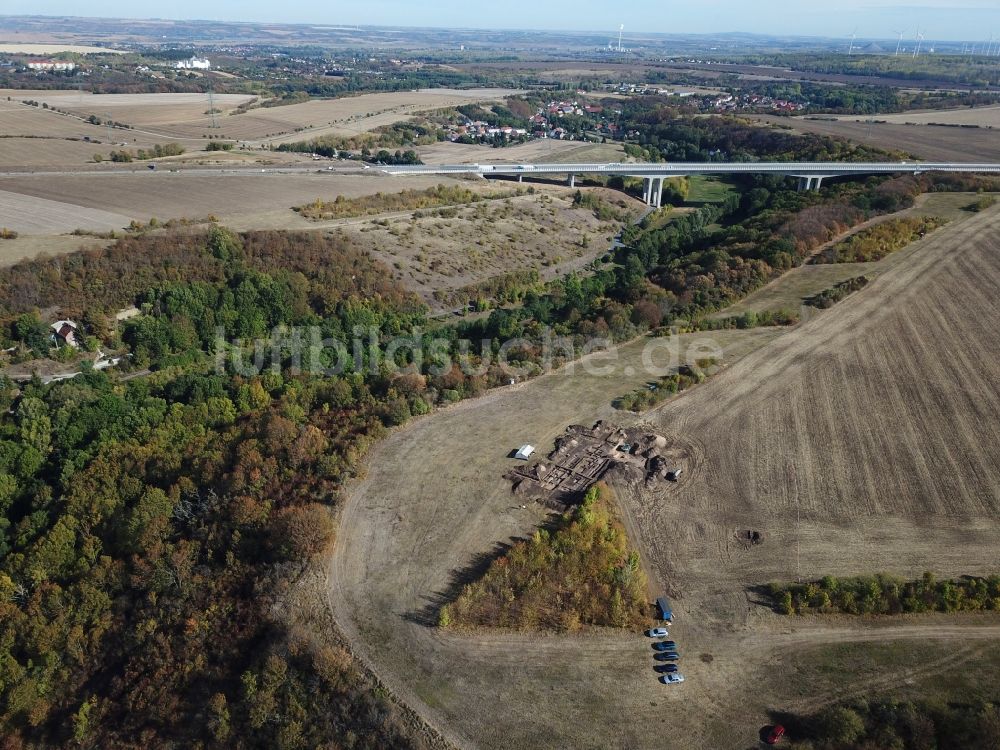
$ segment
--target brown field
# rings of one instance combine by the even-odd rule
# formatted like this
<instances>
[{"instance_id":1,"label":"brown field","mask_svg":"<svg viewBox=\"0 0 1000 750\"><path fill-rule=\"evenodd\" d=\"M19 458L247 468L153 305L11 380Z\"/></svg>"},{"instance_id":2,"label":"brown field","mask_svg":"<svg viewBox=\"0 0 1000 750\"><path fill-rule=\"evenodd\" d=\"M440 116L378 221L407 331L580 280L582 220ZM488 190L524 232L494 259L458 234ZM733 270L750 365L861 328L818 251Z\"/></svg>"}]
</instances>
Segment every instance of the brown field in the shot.
<instances>
[{"instance_id":1,"label":"brown field","mask_svg":"<svg viewBox=\"0 0 1000 750\"><path fill-rule=\"evenodd\" d=\"M33 235L21 236L12 240L0 240L0 266L12 265L22 260L34 258L47 254L56 255L71 253L80 250L104 247L113 241L85 236L62 235L54 236Z\"/></svg>"},{"instance_id":2,"label":"brown field","mask_svg":"<svg viewBox=\"0 0 1000 750\"><path fill-rule=\"evenodd\" d=\"M575 163L582 162L622 162L626 160L623 147L619 144L599 144L576 141L549 139L538 139L521 144L499 149L490 146L444 142L417 148L421 160L428 164L456 164L486 162L508 162L512 163L533 162Z\"/></svg>"},{"instance_id":3,"label":"brown field","mask_svg":"<svg viewBox=\"0 0 1000 750\"><path fill-rule=\"evenodd\" d=\"M61 201L0 190L0 225L25 235L45 235L69 232L77 228L97 231L125 227L131 219L124 214L89 206L71 204Z\"/></svg>"},{"instance_id":4,"label":"brown field","mask_svg":"<svg viewBox=\"0 0 1000 750\"><path fill-rule=\"evenodd\" d=\"M110 142L107 127L94 125L76 116L70 116L38 107L27 106L17 101L6 101L6 94L0 101L0 148L0 170L39 167L75 167L91 162L96 152L107 158L112 150L120 148L119 143L127 143L130 148L143 148L169 140L140 131L112 129ZM20 98L40 100L33 93ZM202 144L186 144L188 148L200 148ZM83 137L89 138L92 142L84 142ZM99 116L103 119L107 114L102 112ZM75 102L76 96L69 97ZM119 119L114 114L111 119Z\"/></svg>"},{"instance_id":5,"label":"brown field","mask_svg":"<svg viewBox=\"0 0 1000 750\"><path fill-rule=\"evenodd\" d=\"M451 218L435 217L435 210L424 210L420 219L407 212L388 221L388 226L379 226L378 219L339 221L341 230L353 238L357 245L367 248L391 269L397 279L422 294L432 306L437 307L431 296L435 290L455 289L518 269L536 268L545 280L581 267L609 250L621 223L599 221L590 209L572 206L573 191L552 187L535 194L481 202L457 208L457 215ZM600 190L601 196L613 204L624 200L634 216L639 214L642 204L612 191Z\"/></svg>"},{"instance_id":6,"label":"brown field","mask_svg":"<svg viewBox=\"0 0 1000 750\"><path fill-rule=\"evenodd\" d=\"M112 130L112 138L140 146L139 140L161 142L167 140L188 141L205 137L223 135L223 129L213 129L211 116L205 113L210 109L207 95L187 93L135 94L94 94L71 91L40 92L29 95L18 92L2 91L0 95L9 96L16 100L30 99L48 104L84 119L92 115L130 125L134 130ZM215 94L213 106L224 114L217 115L220 122L225 118L225 114L254 97L248 95ZM65 121L63 128L71 128L81 121L56 113L44 113ZM107 141L107 130L89 125L100 140Z\"/></svg>"},{"instance_id":7,"label":"brown field","mask_svg":"<svg viewBox=\"0 0 1000 750\"><path fill-rule=\"evenodd\" d=\"M0 48L0 54L54 55L63 52L68 52L80 54L124 54L126 52L103 47L82 45L64 44L18 43L1 43Z\"/></svg>"},{"instance_id":8,"label":"brown field","mask_svg":"<svg viewBox=\"0 0 1000 750\"><path fill-rule=\"evenodd\" d=\"M754 603L750 587L777 580L886 571L913 577L928 569L942 575L995 573L1000 530L1000 409L995 384L1000 377L999 308L994 295L1000 281L1000 211L995 209L952 224L935 233L845 303L787 332L766 329L685 335L683 345L713 339L729 364L718 376L639 418L686 449L688 470L680 484L654 489L618 485L626 525L642 553L654 589L674 596L675 623L670 632L681 646L686 683L668 687L656 683L648 640L636 633L600 631L564 637L494 632L458 636L429 626L437 607L480 555L529 532L545 518L540 506L519 507L502 477L509 449L529 440L545 453L566 425L612 416L611 398L648 380L640 366L643 341L621 348L613 373L558 372L439 412L396 433L374 450L367 478L352 487L326 581L328 602L355 649L387 686L459 747L751 748L772 710L810 710L834 700L875 695L927 683L957 684L997 655L1000 617L932 615L892 619L781 617ZM763 532L763 544L745 550L734 535L749 528Z\"/></svg>"},{"instance_id":9,"label":"brown field","mask_svg":"<svg viewBox=\"0 0 1000 750\"><path fill-rule=\"evenodd\" d=\"M981 107L898 113L876 115L875 119L894 124L909 124L924 125L937 123L951 125L970 125L988 128L1000 127L1000 106L985 106ZM842 116L837 119L844 121L867 121L867 118L855 116Z\"/></svg>"},{"instance_id":10,"label":"brown field","mask_svg":"<svg viewBox=\"0 0 1000 750\"><path fill-rule=\"evenodd\" d=\"M332 200L338 195L353 197L412 188L419 189L449 182L447 178L418 176L394 177L378 173L351 175L248 173L240 175L204 175L191 170L178 173L143 171L141 165L135 173L21 176L0 179L0 226L7 226L23 234L53 234L69 231L78 227L98 230L121 229L134 219L145 223L150 219L195 218L213 214L236 229L273 228L315 228L315 224L299 217L289 207L317 199Z\"/></svg>"},{"instance_id":11,"label":"brown field","mask_svg":"<svg viewBox=\"0 0 1000 750\"><path fill-rule=\"evenodd\" d=\"M408 92L379 93L325 100L316 100L294 105L254 110L242 115L233 115L220 120L220 130L230 137L245 140L259 140L269 144L300 141L327 135L340 136L352 136L385 125L390 125L418 112L476 102L497 100L520 92L506 89L473 89L469 90L427 89Z\"/></svg>"},{"instance_id":12,"label":"brown field","mask_svg":"<svg viewBox=\"0 0 1000 750\"><path fill-rule=\"evenodd\" d=\"M0 123L3 135L74 138L80 138L85 135L100 140L107 140L107 130L89 123L38 107L28 106L18 101L8 101L4 97L0 102Z\"/></svg>"},{"instance_id":13,"label":"brown field","mask_svg":"<svg viewBox=\"0 0 1000 750\"><path fill-rule=\"evenodd\" d=\"M842 137L857 142L892 150L901 150L926 161L959 161L982 162L1000 161L1000 140L995 132L984 129L972 129L899 124L817 120L762 115L754 116L757 120L791 126L795 131Z\"/></svg>"},{"instance_id":14,"label":"brown field","mask_svg":"<svg viewBox=\"0 0 1000 750\"><path fill-rule=\"evenodd\" d=\"M100 153L106 160L114 147L106 143L96 144L60 138L27 138L5 137L0 139L0 169L13 169L39 167L77 166L92 162L95 154Z\"/></svg>"},{"instance_id":15,"label":"brown field","mask_svg":"<svg viewBox=\"0 0 1000 750\"><path fill-rule=\"evenodd\" d=\"M144 140L155 142L175 140L190 148L210 136L242 141L271 144L309 139L323 135L352 135L400 121L418 112L473 102L496 100L519 92L505 89L428 89L416 91L369 94L352 97L317 100L286 106L254 109L242 114L234 113L235 108L255 97L238 94L214 94L217 127L213 128L207 94L178 93L144 94L82 94L76 90L44 91L0 90L4 105L34 114L32 109L16 103L30 98L84 118L92 115L132 125L134 130L113 130L115 140L120 138L141 147ZM86 124L77 119L38 109L49 119L47 135L90 135L106 141L106 130L87 125L93 132L79 130ZM8 133L5 109L0 109L0 123Z\"/></svg>"}]
</instances>

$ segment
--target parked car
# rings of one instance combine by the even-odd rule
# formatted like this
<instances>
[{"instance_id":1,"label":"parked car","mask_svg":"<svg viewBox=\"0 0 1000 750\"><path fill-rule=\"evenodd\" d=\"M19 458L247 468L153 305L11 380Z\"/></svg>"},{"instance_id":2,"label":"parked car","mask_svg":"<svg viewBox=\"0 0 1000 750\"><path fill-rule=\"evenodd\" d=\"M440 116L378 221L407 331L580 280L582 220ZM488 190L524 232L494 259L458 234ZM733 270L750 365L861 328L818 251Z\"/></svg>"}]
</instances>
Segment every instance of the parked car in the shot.
<instances>
[{"instance_id":1,"label":"parked car","mask_svg":"<svg viewBox=\"0 0 1000 750\"><path fill-rule=\"evenodd\" d=\"M661 651L676 650L677 646L676 642L671 640L666 641L661 641L653 643L652 646L655 650Z\"/></svg>"},{"instance_id":2,"label":"parked car","mask_svg":"<svg viewBox=\"0 0 1000 750\"><path fill-rule=\"evenodd\" d=\"M659 678L660 682L667 684L671 684L680 683L684 682L684 676L679 673L673 673L669 674L665 674Z\"/></svg>"},{"instance_id":3,"label":"parked car","mask_svg":"<svg viewBox=\"0 0 1000 750\"><path fill-rule=\"evenodd\" d=\"M671 663L654 666L654 671L661 673L676 673L679 668L677 664Z\"/></svg>"},{"instance_id":4,"label":"parked car","mask_svg":"<svg viewBox=\"0 0 1000 750\"><path fill-rule=\"evenodd\" d=\"M666 638L669 634L668 629L660 627L651 629L647 633L648 637L655 638Z\"/></svg>"},{"instance_id":5,"label":"parked car","mask_svg":"<svg viewBox=\"0 0 1000 750\"><path fill-rule=\"evenodd\" d=\"M668 624L672 623L673 616L672 615L672 608L667 597L662 596L657 599L656 604L662 619Z\"/></svg>"},{"instance_id":6,"label":"parked car","mask_svg":"<svg viewBox=\"0 0 1000 750\"><path fill-rule=\"evenodd\" d=\"M785 729L781 724L777 724L771 727L765 738L765 743L769 745L776 745L785 734Z\"/></svg>"},{"instance_id":7,"label":"parked car","mask_svg":"<svg viewBox=\"0 0 1000 750\"><path fill-rule=\"evenodd\" d=\"M658 661L674 661L679 660L680 656L678 652L674 651L668 651L655 654L654 659Z\"/></svg>"}]
</instances>

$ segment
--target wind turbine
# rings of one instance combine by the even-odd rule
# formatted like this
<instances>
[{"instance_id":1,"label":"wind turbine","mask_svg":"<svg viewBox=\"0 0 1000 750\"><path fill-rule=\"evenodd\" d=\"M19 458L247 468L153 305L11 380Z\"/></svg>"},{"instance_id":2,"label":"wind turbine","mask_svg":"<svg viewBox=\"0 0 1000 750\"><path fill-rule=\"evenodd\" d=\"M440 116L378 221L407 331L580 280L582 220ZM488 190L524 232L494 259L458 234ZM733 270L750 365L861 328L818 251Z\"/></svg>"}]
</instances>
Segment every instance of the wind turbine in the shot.
<instances>
[{"instance_id":1,"label":"wind turbine","mask_svg":"<svg viewBox=\"0 0 1000 750\"><path fill-rule=\"evenodd\" d=\"M919 55L921 45L924 38L924 36L918 29L916 37L916 41L917 43L913 55L914 59L918 57Z\"/></svg>"},{"instance_id":2,"label":"wind turbine","mask_svg":"<svg viewBox=\"0 0 1000 750\"><path fill-rule=\"evenodd\" d=\"M898 39L897 46L895 51L894 56L898 56L901 46L903 37L905 30L903 31L899 31L893 32L899 34Z\"/></svg>"}]
</instances>

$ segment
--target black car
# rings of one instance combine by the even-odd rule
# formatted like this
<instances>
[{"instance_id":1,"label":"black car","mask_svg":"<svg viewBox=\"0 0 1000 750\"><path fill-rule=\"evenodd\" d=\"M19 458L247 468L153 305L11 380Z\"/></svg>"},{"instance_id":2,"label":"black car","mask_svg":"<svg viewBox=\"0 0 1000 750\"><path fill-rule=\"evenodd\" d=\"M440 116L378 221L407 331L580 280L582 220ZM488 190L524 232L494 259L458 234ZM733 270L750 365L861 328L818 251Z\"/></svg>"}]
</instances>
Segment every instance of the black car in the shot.
<instances>
[{"instance_id":1,"label":"black car","mask_svg":"<svg viewBox=\"0 0 1000 750\"><path fill-rule=\"evenodd\" d=\"M671 651L677 649L677 645L675 641L665 641L657 642L652 644L653 649L659 651Z\"/></svg>"},{"instance_id":2,"label":"black car","mask_svg":"<svg viewBox=\"0 0 1000 750\"><path fill-rule=\"evenodd\" d=\"M670 674L678 672L678 664L670 663L666 664L658 665L654 666L654 670L658 673L665 673Z\"/></svg>"},{"instance_id":3,"label":"black car","mask_svg":"<svg viewBox=\"0 0 1000 750\"><path fill-rule=\"evenodd\" d=\"M655 654L654 659L661 661L674 661L679 660L680 656L676 651L669 651Z\"/></svg>"}]
</instances>

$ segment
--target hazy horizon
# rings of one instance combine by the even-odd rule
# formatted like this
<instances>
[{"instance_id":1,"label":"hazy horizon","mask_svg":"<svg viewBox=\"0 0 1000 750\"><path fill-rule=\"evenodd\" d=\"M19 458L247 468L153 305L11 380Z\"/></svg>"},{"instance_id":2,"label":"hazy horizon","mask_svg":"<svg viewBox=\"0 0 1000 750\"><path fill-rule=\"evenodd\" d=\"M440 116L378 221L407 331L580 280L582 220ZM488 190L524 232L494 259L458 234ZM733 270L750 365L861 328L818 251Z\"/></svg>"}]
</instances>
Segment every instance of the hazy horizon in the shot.
<instances>
[{"instance_id":1,"label":"hazy horizon","mask_svg":"<svg viewBox=\"0 0 1000 750\"><path fill-rule=\"evenodd\" d=\"M89 14L81 15L78 4L65 0L8 0L3 15L60 16L146 20L245 22L326 25L396 26L421 28L584 32L614 36L622 23L626 41L630 33L719 34L738 33L847 39L854 33L861 39L895 39L901 31L906 39L915 39L918 28L927 40L977 42L1000 37L1000 5L993 0L842 0L834 5L814 2L807 6L791 0L763 0L752 5L734 0L705 0L696 7L685 5L664 6L652 0L639 0L619 6L586 2L575 4L572 18L557 7L517 0L486 7L448 0L427 6L396 0L372 0L362 5L340 9L308 0L290 0L278 6L258 0L239 3L227 0L215 3L207 14L205 4L191 0L177 0L169 13L137 14L135 4L121 0L95 0L88 5Z\"/></svg>"}]
</instances>

